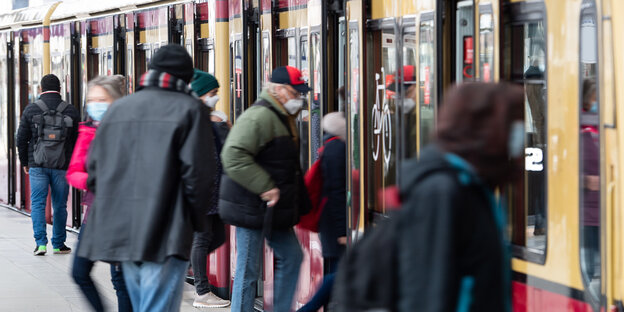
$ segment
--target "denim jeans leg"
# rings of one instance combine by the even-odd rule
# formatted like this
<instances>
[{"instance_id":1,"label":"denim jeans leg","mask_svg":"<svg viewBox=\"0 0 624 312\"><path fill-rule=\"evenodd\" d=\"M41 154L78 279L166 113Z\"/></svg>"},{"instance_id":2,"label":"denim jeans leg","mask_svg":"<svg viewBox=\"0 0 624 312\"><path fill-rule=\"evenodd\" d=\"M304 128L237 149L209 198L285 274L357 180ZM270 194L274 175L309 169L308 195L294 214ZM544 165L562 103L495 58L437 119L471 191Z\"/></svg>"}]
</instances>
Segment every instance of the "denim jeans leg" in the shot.
<instances>
[{"instance_id":1,"label":"denim jeans leg","mask_svg":"<svg viewBox=\"0 0 624 312\"><path fill-rule=\"evenodd\" d=\"M268 239L270 247L273 249L275 257L274 304L274 312L290 312L292 305L300 271L300 267L303 257L303 253L301 249L300 244L293 230L289 229L284 231L272 231L270 238Z\"/></svg>"},{"instance_id":2,"label":"denim jeans leg","mask_svg":"<svg viewBox=\"0 0 624 312\"><path fill-rule=\"evenodd\" d=\"M66 180L66 170L48 169L49 171L49 176L51 188L51 194L53 213L53 236L51 241L53 248L59 248L66 242L66 233L65 229L67 221L67 203L69 191L69 186Z\"/></svg>"},{"instance_id":3,"label":"denim jeans leg","mask_svg":"<svg viewBox=\"0 0 624 312\"><path fill-rule=\"evenodd\" d=\"M111 271L111 281L116 291L117 298L118 304L118 312L132 312L132 306L131 302L126 286L123 275L123 271L120 263L110 263Z\"/></svg>"},{"instance_id":4,"label":"denim jeans leg","mask_svg":"<svg viewBox=\"0 0 624 312\"><path fill-rule=\"evenodd\" d=\"M31 194L31 216L33 227L34 237L37 245L47 245L48 240L47 239L45 214L45 210L48 193L49 183L48 175L45 173L43 168L29 168L29 175Z\"/></svg>"},{"instance_id":5,"label":"denim jeans leg","mask_svg":"<svg viewBox=\"0 0 624 312\"><path fill-rule=\"evenodd\" d=\"M203 295L211 291L211 290L207 275L207 258L210 246L213 236L211 230L204 232L196 232L194 235L191 257L191 263L193 268L195 289L198 295Z\"/></svg>"},{"instance_id":6,"label":"denim jeans leg","mask_svg":"<svg viewBox=\"0 0 624 312\"><path fill-rule=\"evenodd\" d=\"M240 227L236 227L236 250L237 254L235 272L232 294L231 309L232 312L248 312L253 310L256 293L256 288L260 273L260 266L261 244L264 239L260 230L249 229Z\"/></svg>"},{"instance_id":7,"label":"denim jeans leg","mask_svg":"<svg viewBox=\"0 0 624 312\"><path fill-rule=\"evenodd\" d=\"M123 276L128 294L130 298L132 305L134 311L140 311L141 299L141 285L140 283L141 275L139 263L128 261L126 262L122 262L121 264L123 272Z\"/></svg>"},{"instance_id":8,"label":"denim jeans leg","mask_svg":"<svg viewBox=\"0 0 624 312\"><path fill-rule=\"evenodd\" d=\"M174 257L168 257L166 261L161 263L151 262L143 262L139 264L135 263L129 266L128 262L122 262L122 268L124 272L124 278L133 303L134 311L142 312L146 312L150 311L159 312L179 311L181 303L184 278L184 274L188 266L188 262ZM129 278L125 276L128 270L130 274Z\"/></svg>"}]
</instances>

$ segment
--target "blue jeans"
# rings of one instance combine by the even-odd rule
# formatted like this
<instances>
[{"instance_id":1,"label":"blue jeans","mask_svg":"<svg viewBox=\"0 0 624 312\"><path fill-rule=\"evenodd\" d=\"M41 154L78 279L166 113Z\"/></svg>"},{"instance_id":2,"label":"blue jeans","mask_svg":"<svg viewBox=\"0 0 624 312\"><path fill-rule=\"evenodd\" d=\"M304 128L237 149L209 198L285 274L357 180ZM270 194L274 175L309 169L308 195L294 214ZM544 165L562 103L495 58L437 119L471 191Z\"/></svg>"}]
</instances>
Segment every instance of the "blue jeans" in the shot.
<instances>
[{"instance_id":1,"label":"blue jeans","mask_svg":"<svg viewBox=\"0 0 624 312\"><path fill-rule=\"evenodd\" d=\"M43 168L29 168L29 173L31 193L31 216L33 227L35 241L38 246L47 245L47 236L46 229L45 210L49 188L51 189L51 193L53 213L53 231L52 244L53 248L59 248L64 245L66 238L66 233L65 229L67 218L67 203L69 191L69 186L65 178L66 170Z\"/></svg>"},{"instance_id":2,"label":"blue jeans","mask_svg":"<svg viewBox=\"0 0 624 312\"><path fill-rule=\"evenodd\" d=\"M161 311L165 312L174 311L179 311L182 298L183 285L185 273L188 267L188 262L175 257L168 257L165 262L161 263L153 262L122 262L123 273L134 311L142 312L153 311Z\"/></svg>"},{"instance_id":3,"label":"blue jeans","mask_svg":"<svg viewBox=\"0 0 624 312\"><path fill-rule=\"evenodd\" d=\"M92 269L95 262L77 255L80 247L80 239L84 230L84 223L79 234L78 245L76 248L74 262L72 268L72 277L95 311L104 311L104 307L102 303L101 298L93 281L90 275ZM120 264L115 264L111 263L111 280L116 291L119 312L132 312L132 307L128 292L126 288L123 276L123 272Z\"/></svg>"},{"instance_id":4,"label":"blue jeans","mask_svg":"<svg viewBox=\"0 0 624 312\"><path fill-rule=\"evenodd\" d=\"M260 276L260 268L263 238L261 230L236 227L236 247L237 255L235 273L232 293L231 312L248 312L253 310L256 293L256 284ZM297 284L303 254L293 229L280 231L273 230L267 240L275 255L274 290L274 299L273 306L275 312L290 312Z\"/></svg>"}]
</instances>

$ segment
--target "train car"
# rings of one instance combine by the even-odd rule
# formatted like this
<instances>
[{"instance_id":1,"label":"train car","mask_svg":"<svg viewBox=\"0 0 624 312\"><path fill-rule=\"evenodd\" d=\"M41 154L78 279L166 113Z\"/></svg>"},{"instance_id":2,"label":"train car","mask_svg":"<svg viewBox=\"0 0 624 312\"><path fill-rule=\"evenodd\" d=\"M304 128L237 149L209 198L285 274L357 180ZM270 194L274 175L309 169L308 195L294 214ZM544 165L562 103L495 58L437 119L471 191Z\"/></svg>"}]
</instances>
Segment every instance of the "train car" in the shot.
<instances>
[{"instance_id":1,"label":"train car","mask_svg":"<svg viewBox=\"0 0 624 312\"><path fill-rule=\"evenodd\" d=\"M431 140L442 95L453 83L511 81L525 89L526 158L524 180L499 191L508 208L513 276L513 306L515 311L624 311L622 229L624 200L619 195L624 186L621 147L624 137L617 127L623 122L624 112L616 109L624 97L624 63L615 56L624 54L624 5L618 0L568 0L564 6L557 0L305 0L257 1L235 0L131 1L111 0L99 2L70 1L19 10L0 17L0 205L30 212L28 180L20 168L14 136L24 107L37 96L40 77L52 72L61 78L63 96L83 112L87 81L98 75L122 74L128 78L128 91L133 93L154 52L165 43L181 44L192 54L196 67L214 74L221 83L219 109L227 113L233 122L255 101L276 66L291 65L301 69L312 90L308 95L308 106L297 116L302 167L305 171L317 160L322 141L321 117L327 112L344 111L347 121L348 238L351 244L379 220L387 217L389 206L386 190L401 184L401 163L417 154ZM296 230L305 254L295 302L296 309L308 301L321 281L324 266L317 234ZM236 239L232 227L225 245L209 256L209 278L219 296L228 298L235 273ZM273 254L266 247L256 309L272 308ZM82 220L79 191L70 194L68 227L78 229ZM346 99L342 103L333 91L344 86ZM586 105L596 102L595 109Z\"/></svg>"}]
</instances>

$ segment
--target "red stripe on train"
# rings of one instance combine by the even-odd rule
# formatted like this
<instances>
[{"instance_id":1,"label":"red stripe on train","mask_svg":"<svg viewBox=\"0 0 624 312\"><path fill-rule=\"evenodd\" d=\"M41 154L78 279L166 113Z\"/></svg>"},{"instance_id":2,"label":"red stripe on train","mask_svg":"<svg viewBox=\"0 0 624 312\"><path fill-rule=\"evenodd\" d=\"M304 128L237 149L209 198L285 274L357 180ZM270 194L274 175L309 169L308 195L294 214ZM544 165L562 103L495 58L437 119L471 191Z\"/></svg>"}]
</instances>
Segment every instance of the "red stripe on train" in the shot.
<instances>
[{"instance_id":1,"label":"red stripe on train","mask_svg":"<svg viewBox=\"0 0 624 312\"><path fill-rule=\"evenodd\" d=\"M591 306L587 303L555 293L534 287L518 282L513 281L512 284L512 290L513 296L512 303L514 312L563 311L586 312L593 312Z\"/></svg>"}]
</instances>

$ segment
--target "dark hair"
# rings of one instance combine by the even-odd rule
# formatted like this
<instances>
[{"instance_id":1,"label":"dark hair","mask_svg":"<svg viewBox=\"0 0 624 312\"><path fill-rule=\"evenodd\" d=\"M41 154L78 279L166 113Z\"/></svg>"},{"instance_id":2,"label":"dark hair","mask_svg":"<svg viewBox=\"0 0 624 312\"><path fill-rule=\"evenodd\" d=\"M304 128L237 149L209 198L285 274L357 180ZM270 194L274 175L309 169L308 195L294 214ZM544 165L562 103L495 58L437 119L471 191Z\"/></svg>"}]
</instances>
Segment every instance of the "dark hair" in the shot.
<instances>
[{"instance_id":1,"label":"dark hair","mask_svg":"<svg viewBox=\"0 0 624 312\"><path fill-rule=\"evenodd\" d=\"M49 74L44 76L43 76L40 83L42 92L51 91L55 91L60 92L61 89L60 84L58 77L53 74Z\"/></svg>"},{"instance_id":2,"label":"dark hair","mask_svg":"<svg viewBox=\"0 0 624 312\"><path fill-rule=\"evenodd\" d=\"M590 101L592 96L595 96L596 92L596 84L595 80L591 79L586 79L583 81L582 98L583 102L582 103L582 107L587 110L591 108L591 104Z\"/></svg>"},{"instance_id":3,"label":"dark hair","mask_svg":"<svg viewBox=\"0 0 624 312\"><path fill-rule=\"evenodd\" d=\"M456 154L472 164L481 178L488 184L492 186L502 186L519 172L518 160L510 160L507 147L511 123L516 120L522 120L524 112L524 94L521 87L507 83L465 83L454 87L445 95L443 105L441 106L436 141L443 150Z\"/></svg>"}]
</instances>

